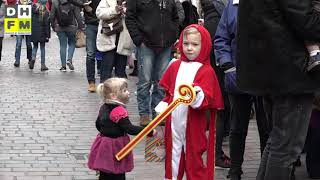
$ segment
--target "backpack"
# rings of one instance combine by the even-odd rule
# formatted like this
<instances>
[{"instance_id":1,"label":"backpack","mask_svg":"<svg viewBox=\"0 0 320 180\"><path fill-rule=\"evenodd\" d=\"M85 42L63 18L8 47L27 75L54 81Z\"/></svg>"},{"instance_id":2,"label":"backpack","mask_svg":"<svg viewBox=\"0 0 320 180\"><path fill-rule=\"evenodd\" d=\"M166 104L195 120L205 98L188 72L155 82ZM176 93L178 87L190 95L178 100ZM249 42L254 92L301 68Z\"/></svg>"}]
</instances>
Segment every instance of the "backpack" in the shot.
<instances>
[{"instance_id":1,"label":"backpack","mask_svg":"<svg viewBox=\"0 0 320 180\"><path fill-rule=\"evenodd\" d=\"M61 0L58 0L59 5L58 6L57 13L57 17L58 23L60 27L66 26L73 25L74 19L74 7L69 2L61 4Z\"/></svg>"}]
</instances>

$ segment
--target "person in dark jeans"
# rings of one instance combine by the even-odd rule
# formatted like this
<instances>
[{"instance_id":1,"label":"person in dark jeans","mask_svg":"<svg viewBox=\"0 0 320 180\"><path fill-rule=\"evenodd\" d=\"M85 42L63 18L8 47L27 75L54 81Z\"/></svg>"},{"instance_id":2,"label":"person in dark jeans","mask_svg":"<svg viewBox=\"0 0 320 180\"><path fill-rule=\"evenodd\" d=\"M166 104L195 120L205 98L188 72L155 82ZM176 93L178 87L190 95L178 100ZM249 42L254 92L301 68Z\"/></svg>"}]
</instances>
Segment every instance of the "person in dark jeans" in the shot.
<instances>
[{"instance_id":1,"label":"person in dark jeans","mask_svg":"<svg viewBox=\"0 0 320 180\"><path fill-rule=\"evenodd\" d=\"M171 48L178 37L179 17L177 13L177 7L174 0L162 0L158 1L142 0L129 0L128 2L126 17L126 25L133 41L137 48L138 56L137 55L138 63L138 78L139 80L137 84L137 97L140 125L145 126L157 115L154 109L157 104L161 101L165 94L162 88L158 86L158 83L169 62L171 55ZM152 88L152 92L150 93L151 88Z\"/></svg>"},{"instance_id":2,"label":"person in dark jeans","mask_svg":"<svg viewBox=\"0 0 320 180\"><path fill-rule=\"evenodd\" d=\"M98 30L99 19L96 16L96 9L100 2L100 0L83 1L84 0L66 0L69 2L79 7L83 8L84 18L84 22L86 25L85 31L86 37L86 50L87 54L86 59L86 71L88 83L89 84L88 91L92 93L96 92L95 77L96 57L97 49L96 45L96 41ZM99 72L100 66L100 61L97 61L97 68Z\"/></svg>"},{"instance_id":3,"label":"person in dark jeans","mask_svg":"<svg viewBox=\"0 0 320 180\"><path fill-rule=\"evenodd\" d=\"M231 114L230 127L230 148L231 166L229 173L231 180L239 180L241 179L243 158L245 149L245 144L251 112L253 102L254 103L256 112L256 117L259 133L261 154L262 154L267 142L271 128L271 124L267 121L263 107L262 98L254 96L240 90L237 86L236 82L237 70L235 67L237 61L235 56L237 43L236 45L237 20L238 4L239 4L237 0L230 0L224 10L217 29L214 43L215 47L214 48L217 61L224 72L224 85L229 97Z\"/></svg>"},{"instance_id":4,"label":"person in dark jeans","mask_svg":"<svg viewBox=\"0 0 320 180\"><path fill-rule=\"evenodd\" d=\"M29 64L32 59L32 50L31 39L31 35L16 35L16 41L15 54L15 58L14 67L19 67L20 65L21 48L22 44L23 38L25 38L27 54L28 64ZM32 1L20 1L14 0L12 1L7 1L8 5L14 5L18 4L25 5L32 5Z\"/></svg>"},{"instance_id":5,"label":"person in dark jeans","mask_svg":"<svg viewBox=\"0 0 320 180\"><path fill-rule=\"evenodd\" d=\"M101 70L100 78L100 82L103 83L107 79L112 77L112 71L115 67L115 77L128 78L125 71L127 63L127 56L131 55L134 48L133 43L131 39L128 31L125 25L124 16L126 12L126 1L117 1L116 5L108 1L101 1L97 8L96 14L98 19L100 20L99 25L99 31L97 35L97 48L103 55L103 59L101 62L100 72ZM105 26L106 20L112 20L116 16L120 18L119 23L122 23L122 30L119 30L119 32L115 32L111 34L106 34L103 29Z\"/></svg>"},{"instance_id":6,"label":"person in dark jeans","mask_svg":"<svg viewBox=\"0 0 320 180\"><path fill-rule=\"evenodd\" d=\"M23 38L25 38L27 50L27 58L29 62L32 60L32 53L31 36L29 35L16 35L16 41L15 56L15 60L14 65L15 67L19 67L20 66L20 62L21 50L22 42Z\"/></svg>"},{"instance_id":7,"label":"person in dark jeans","mask_svg":"<svg viewBox=\"0 0 320 180\"><path fill-rule=\"evenodd\" d=\"M96 59L96 51L97 53L96 41L98 30L98 19L94 20L92 16L91 19L92 21L88 20L90 19L89 16L85 16L86 18L86 28L85 32L86 36L86 50L87 54L86 61L86 70L87 78L89 86L88 91L93 93L94 92L96 91L95 79ZM93 6L94 12L95 12L96 8L100 1L98 2L93 1L98 4ZM94 14L95 17L95 13Z\"/></svg>"},{"instance_id":8,"label":"person in dark jeans","mask_svg":"<svg viewBox=\"0 0 320 180\"><path fill-rule=\"evenodd\" d=\"M237 37L237 71L237 85L243 91L263 96L264 106L267 115L268 121L273 123L273 127L261 160L256 180L290 180L294 178L294 163L302 151L306 137L312 108L312 104L314 93L320 89L319 79L320 75L319 71L310 72L306 72L306 66L309 60L309 54L304 44L305 41L320 42L320 19L319 14L312 10L312 1L272 0L268 1L260 0L247 0L241 2L239 5Z\"/></svg>"}]
</instances>

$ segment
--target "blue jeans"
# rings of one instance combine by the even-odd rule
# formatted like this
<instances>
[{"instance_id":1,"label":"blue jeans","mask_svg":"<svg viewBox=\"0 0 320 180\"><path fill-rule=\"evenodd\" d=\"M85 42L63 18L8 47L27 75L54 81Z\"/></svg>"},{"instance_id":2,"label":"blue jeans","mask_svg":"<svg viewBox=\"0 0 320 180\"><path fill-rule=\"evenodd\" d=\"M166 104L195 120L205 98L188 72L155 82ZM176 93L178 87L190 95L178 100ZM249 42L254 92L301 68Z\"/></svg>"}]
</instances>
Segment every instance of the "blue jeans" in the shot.
<instances>
[{"instance_id":1,"label":"blue jeans","mask_svg":"<svg viewBox=\"0 0 320 180\"><path fill-rule=\"evenodd\" d=\"M66 67L66 55L68 60L72 60L75 49L76 37L76 33L72 31L61 31L56 33L59 39L60 45L60 57L62 66ZM66 53L67 49L67 44L68 46L68 57Z\"/></svg>"},{"instance_id":2,"label":"blue jeans","mask_svg":"<svg viewBox=\"0 0 320 180\"><path fill-rule=\"evenodd\" d=\"M29 61L32 60L32 51L31 40L31 36L29 35L16 35L16 39L15 56L15 62L19 64L20 63L21 49L23 37L25 38L27 50L27 58Z\"/></svg>"},{"instance_id":3,"label":"blue jeans","mask_svg":"<svg viewBox=\"0 0 320 180\"><path fill-rule=\"evenodd\" d=\"M138 71L137 94L137 99L138 105L139 115L150 115L152 111L153 119L156 115L156 112L154 110L155 106L164 98L165 93L163 89L158 85L160 79L168 64L171 53L171 47L165 48L160 51L161 52L156 52L142 44L137 49ZM150 91L153 84L151 95ZM151 105L151 111L150 108L150 103ZM151 102L149 101L151 97Z\"/></svg>"},{"instance_id":4,"label":"blue jeans","mask_svg":"<svg viewBox=\"0 0 320 180\"><path fill-rule=\"evenodd\" d=\"M41 64L44 65L45 63L45 42L40 42L41 59ZM39 42L35 43L33 43L32 58L34 60L36 60L36 58L38 47Z\"/></svg>"},{"instance_id":5,"label":"blue jeans","mask_svg":"<svg viewBox=\"0 0 320 180\"><path fill-rule=\"evenodd\" d=\"M85 31L86 35L86 50L87 54L86 61L86 69L87 79L89 83L92 82L96 83L95 82L95 58L97 50L96 43L96 39L98 30L98 26L88 24L86 27Z\"/></svg>"},{"instance_id":6,"label":"blue jeans","mask_svg":"<svg viewBox=\"0 0 320 180\"><path fill-rule=\"evenodd\" d=\"M263 100L264 106L268 119L273 123L273 127L265 149L262 156L256 180L291 180L294 170L293 164L301 153L305 143L312 108L313 94L297 94L293 95L266 96Z\"/></svg>"},{"instance_id":7,"label":"blue jeans","mask_svg":"<svg viewBox=\"0 0 320 180\"><path fill-rule=\"evenodd\" d=\"M103 60L101 61L100 72L100 82L102 83L107 79L112 77L112 72L114 66L115 68L115 75L116 77L127 78L127 76L125 70L127 62L127 56L121 55L117 53L116 54L116 49L113 50L105 52L101 52L103 53Z\"/></svg>"}]
</instances>

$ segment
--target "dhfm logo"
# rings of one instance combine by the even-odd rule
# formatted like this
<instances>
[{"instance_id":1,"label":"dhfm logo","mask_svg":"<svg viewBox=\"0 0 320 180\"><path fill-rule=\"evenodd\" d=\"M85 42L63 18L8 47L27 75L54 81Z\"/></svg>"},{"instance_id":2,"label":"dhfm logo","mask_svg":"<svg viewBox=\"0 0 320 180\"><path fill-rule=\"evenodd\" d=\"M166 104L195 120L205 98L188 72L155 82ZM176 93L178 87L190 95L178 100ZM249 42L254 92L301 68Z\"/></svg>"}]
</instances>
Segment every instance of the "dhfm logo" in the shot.
<instances>
[{"instance_id":1,"label":"dhfm logo","mask_svg":"<svg viewBox=\"0 0 320 180\"><path fill-rule=\"evenodd\" d=\"M31 30L32 26L31 19L31 14L32 6L30 5L15 5L11 6L6 6L5 10L5 14L4 25L5 34L24 35L31 35Z\"/></svg>"}]
</instances>

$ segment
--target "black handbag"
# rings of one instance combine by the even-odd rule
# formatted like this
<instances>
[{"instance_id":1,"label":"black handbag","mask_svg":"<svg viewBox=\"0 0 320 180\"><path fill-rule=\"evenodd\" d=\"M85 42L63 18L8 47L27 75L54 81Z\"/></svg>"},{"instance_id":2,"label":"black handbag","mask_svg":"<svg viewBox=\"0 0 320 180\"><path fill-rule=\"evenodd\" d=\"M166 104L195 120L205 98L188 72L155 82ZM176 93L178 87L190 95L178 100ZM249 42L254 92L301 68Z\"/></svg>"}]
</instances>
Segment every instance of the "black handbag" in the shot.
<instances>
[{"instance_id":1,"label":"black handbag","mask_svg":"<svg viewBox=\"0 0 320 180\"><path fill-rule=\"evenodd\" d=\"M120 14L116 16L111 19L107 20L103 20L102 25L101 33L106 35L108 36L119 33L123 30L122 17L122 15Z\"/></svg>"}]
</instances>

